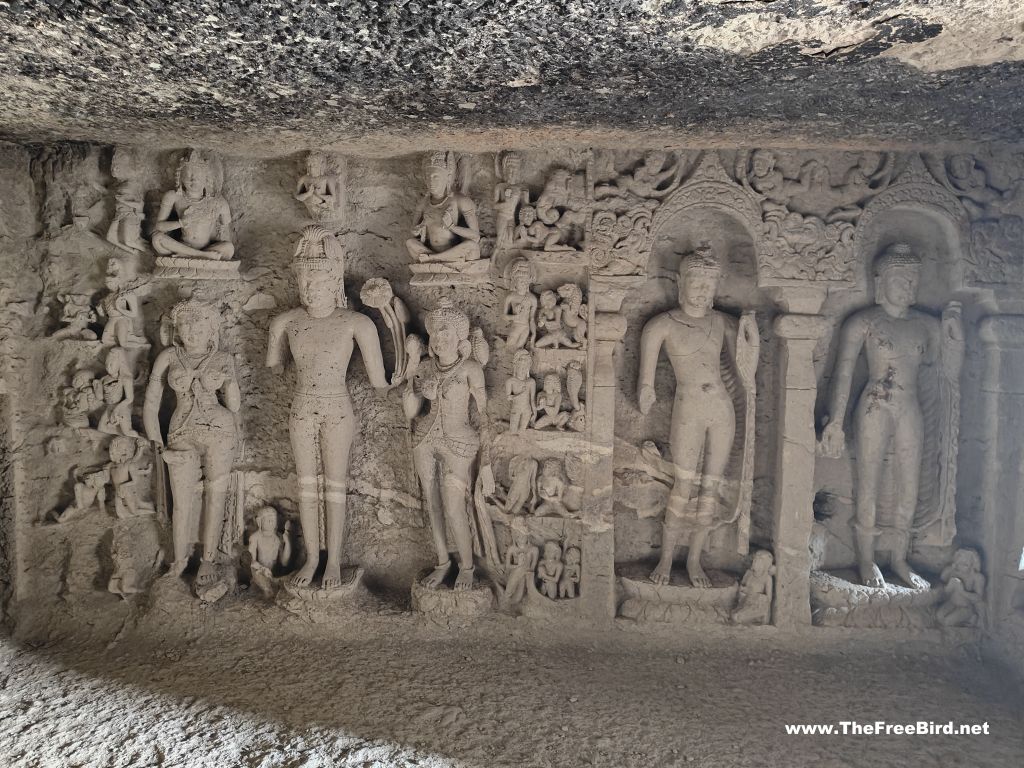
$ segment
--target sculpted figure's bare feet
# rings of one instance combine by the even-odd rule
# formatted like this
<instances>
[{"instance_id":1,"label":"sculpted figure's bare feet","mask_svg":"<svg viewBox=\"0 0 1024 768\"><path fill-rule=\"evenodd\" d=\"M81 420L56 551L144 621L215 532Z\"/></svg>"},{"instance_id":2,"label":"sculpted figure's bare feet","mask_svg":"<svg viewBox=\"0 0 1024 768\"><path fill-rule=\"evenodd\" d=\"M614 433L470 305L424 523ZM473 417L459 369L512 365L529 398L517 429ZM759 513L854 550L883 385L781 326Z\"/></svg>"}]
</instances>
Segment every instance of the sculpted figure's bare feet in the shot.
<instances>
[{"instance_id":1,"label":"sculpted figure's bare feet","mask_svg":"<svg viewBox=\"0 0 1024 768\"><path fill-rule=\"evenodd\" d=\"M438 589L441 585L448 574L452 565L451 561L438 566L427 576L422 581L423 586L429 589Z\"/></svg>"},{"instance_id":2,"label":"sculpted figure's bare feet","mask_svg":"<svg viewBox=\"0 0 1024 768\"><path fill-rule=\"evenodd\" d=\"M659 563L648 579L653 583L660 586L670 584L671 564L666 564L658 562Z\"/></svg>"},{"instance_id":3,"label":"sculpted figure's bare feet","mask_svg":"<svg viewBox=\"0 0 1024 768\"><path fill-rule=\"evenodd\" d=\"M866 586L876 588L883 588L887 585L879 568L873 561L869 563L861 563L859 570L861 581Z\"/></svg>"},{"instance_id":4,"label":"sculpted figure's bare feet","mask_svg":"<svg viewBox=\"0 0 1024 768\"><path fill-rule=\"evenodd\" d=\"M909 566L905 560L898 559L894 559L891 565L893 571L900 580L909 587L917 589L924 589L928 588L928 584L926 580L911 570Z\"/></svg>"},{"instance_id":5,"label":"sculpted figure's bare feet","mask_svg":"<svg viewBox=\"0 0 1024 768\"><path fill-rule=\"evenodd\" d=\"M474 582L474 575L475 567L471 566L469 568L461 566L454 585L454 591L467 591L472 589Z\"/></svg>"},{"instance_id":6,"label":"sculpted figure's bare feet","mask_svg":"<svg viewBox=\"0 0 1024 768\"><path fill-rule=\"evenodd\" d=\"M213 563L203 560L199 566L196 577L196 584L200 586L206 586L214 583L217 579L217 572Z\"/></svg>"},{"instance_id":7,"label":"sculpted figure's bare feet","mask_svg":"<svg viewBox=\"0 0 1024 768\"><path fill-rule=\"evenodd\" d=\"M688 575L691 582L692 586L699 588L706 589L712 587L712 583L698 562L692 562L688 561L687 566Z\"/></svg>"},{"instance_id":8,"label":"sculpted figure's bare feet","mask_svg":"<svg viewBox=\"0 0 1024 768\"><path fill-rule=\"evenodd\" d=\"M310 587L313 579L317 564L315 560L307 562L291 579L291 586L299 588Z\"/></svg>"},{"instance_id":9,"label":"sculpted figure's bare feet","mask_svg":"<svg viewBox=\"0 0 1024 768\"><path fill-rule=\"evenodd\" d=\"M328 590L338 589L341 585L341 568L339 564L328 561L322 580L322 585L323 589Z\"/></svg>"}]
</instances>

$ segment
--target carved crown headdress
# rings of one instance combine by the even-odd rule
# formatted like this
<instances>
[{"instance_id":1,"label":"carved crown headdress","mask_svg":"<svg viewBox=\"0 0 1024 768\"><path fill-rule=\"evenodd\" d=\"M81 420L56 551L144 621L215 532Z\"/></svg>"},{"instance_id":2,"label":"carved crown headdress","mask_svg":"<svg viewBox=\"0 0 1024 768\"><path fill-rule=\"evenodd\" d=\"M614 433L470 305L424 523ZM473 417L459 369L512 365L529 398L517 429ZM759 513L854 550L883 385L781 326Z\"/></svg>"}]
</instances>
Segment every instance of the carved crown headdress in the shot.
<instances>
[{"instance_id":1,"label":"carved crown headdress","mask_svg":"<svg viewBox=\"0 0 1024 768\"><path fill-rule=\"evenodd\" d=\"M721 264L709 241L702 241L694 250L684 255L679 265L679 275L684 278L693 273L717 276L721 274L722 269Z\"/></svg>"},{"instance_id":2,"label":"carved crown headdress","mask_svg":"<svg viewBox=\"0 0 1024 768\"><path fill-rule=\"evenodd\" d=\"M430 152L425 158L424 163L426 169L439 168L446 170L450 173L454 173L455 162L454 153L447 151L439 151Z\"/></svg>"},{"instance_id":3,"label":"carved crown headdress","mask_svg":"<svg viewBox=\"0 0 1024 768\"><path fill-rule=\"evenodd\" d=\"M302 231L292 259L291 266L293 270L303 267L309 269L327 272L338 284L338 306L343 308L347 306L347 298L344 291L344 275L345 267L344 250L335 235L324 227L315 224L306 226Z\"/></svg>"},{"instance_id":4,"label":"carved crown headdress","mask_svg":"<svg viewBox=\"0 0 1024 768\"><path fill-rule=\"evenodd\" d=\"M456 308L450 298L445 297L441 299L437 307L427 314L424 322L428 335L432 335L443 327L451 327L460 341L469 340L470 322L468 316L460 310Z\"/></svg>"}]
</instances>

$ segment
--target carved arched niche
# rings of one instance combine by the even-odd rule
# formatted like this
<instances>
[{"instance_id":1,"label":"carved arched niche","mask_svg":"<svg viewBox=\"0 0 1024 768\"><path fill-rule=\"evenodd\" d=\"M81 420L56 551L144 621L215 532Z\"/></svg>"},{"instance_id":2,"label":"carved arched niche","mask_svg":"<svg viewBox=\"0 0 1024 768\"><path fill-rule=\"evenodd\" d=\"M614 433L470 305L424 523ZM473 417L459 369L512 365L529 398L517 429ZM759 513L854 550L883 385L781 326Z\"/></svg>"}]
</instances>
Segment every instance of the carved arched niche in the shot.
<instances>
[{"instance_id":1,"label":"carved arched niche","mask_svg":"<svg viewBox=\"0 0 1024 768\"><path fill-rule=\"evenodd\" d=\"M956 196L917 170L914 162L908 172L910 180L898 181L870 201L859 219L854 238L856 263L864 272L857 276L857 282L872 295L871 269L876 255L893 242L907 242L922 256L922 280L918 302L923 306L938 308L949 299L949 294L965 288L965 262L970 254L969 224L966 213Z\"/></svg>"},{"instance_id":2,"label":"carved arched niche","mask_svg":"<svg viewBox=\"0 0 1024 768\"><path fill-rule=\"evenodd\" d=\"M833 393L835 364L842 324L854 312L875 302L874 264L880 253L894 243L908 243L921 260L917 306L938 317L948 302L965 294L964 266L970 246L968 218L957 197L931 179L914 158L903 177L868 203L855 230L856 266L856 288L832 306L838 311L836 328L829 345L824 377L818 391L817 422L827 412ZM955 492L957 471L956 434L948 438L954 444L946 451L943 440L950 420L959 425L959 393L954 406L942 402L934 369L923 372L919 395L925 423L921 481L912 559L936 571L949 552L956 529L949 506L941 501ZM857 461L853 416L868 379L866 364L862 354L855 370L844 420L848 437L847 450L841 458L817 457L814 549L824 570L844 569L855 565L854 531ZM879 536L876 543L880 563L887 564L890 550L901 543L888 532L887 521L892 516L895 496L891 449L885 459L878 501Z\"/></svg>"},{"instance_id":3,"label":"carved arched niche","mask_svg":"<svg viewBox=\"0 0 1024 768\"><path fill-rule=\"evenodd\" d=\"M774 303L758 285L757 241L760 230L759 210L745 191L730 182L731 189L713 180L686 184L657 209L652 228L652 246L646 266L646 280L627 295L621 308L628 327L620 352L618 399L616 406L615 491L615 563L644 579L659 556L665 505L672 482L645 472L659 463L642 450L645 441L653 441L666 459L670 458L669 436L674 399L675 380L664 350L660 356L655 382L657 401L646 416L639 412L637 387L640 339L646 321L678 305L678 269L682 256L708 242L722 263L723 273L714 307L736 318L745 310L755 310L762 341L757 376L753 482L753 501L748 522L715 528L704 551L705 567L741 576L749 545L769 546L771 518L772 435L768 417L772 402L770 318ZM684 561L688 540L683 537L673 572L685 573ZM735 445L742 447L744 413L738 413ZM742 458L734 455L726 475L735 474Z\"/></svg>"}]
</instances>

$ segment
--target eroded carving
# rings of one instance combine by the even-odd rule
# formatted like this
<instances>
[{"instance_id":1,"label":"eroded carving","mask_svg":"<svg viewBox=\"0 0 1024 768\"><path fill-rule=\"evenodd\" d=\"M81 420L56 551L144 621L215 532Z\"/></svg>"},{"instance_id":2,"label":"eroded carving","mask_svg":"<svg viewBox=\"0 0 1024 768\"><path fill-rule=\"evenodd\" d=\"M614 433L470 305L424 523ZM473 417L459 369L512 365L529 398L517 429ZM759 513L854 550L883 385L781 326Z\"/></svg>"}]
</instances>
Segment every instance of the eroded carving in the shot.
<instances>
[{"instance_id":1,"label":"eroded carving","mask_svg":"<svg viewBox=\"0 0 1024 768\"><path fill-rule=\"evenodd\" d=\"M220 161L212 154L193 149L183 155L177 166L175 188L163 194L151 241L152 246L157 255L157 275L164 277L235 277L239 266L233 259L235 250L231 228L231 213L227 201L221 194L223 173Z\"/></svg>"},{"instance_id":2,"label":"eroded carving","mask_svg":"<svg viewBox=\"0 0 1024 768\"><path fill-rule=\"evenodd\" d=\"M311 219L322 224L330 224L340 219L344 192L341 179L335 158L320 152L308 152L306 159L306 171L297 181L294 196L296 200L303 203Z\"/></svg>"},{"instance_id":3,"label":"eroded carving","mask_svg":"<svg viewBox=\"0 0 1024 768\"><path fill-rule=\"evenodd\" d=\"M705 588L712 586L699 561L708 535L714 525L735 522L749 515L753 433L754 379L759 349L759 337L753 313L745 313L738 321L712 308L722 268L710 248L701 248L683 258L679 268L679 307L649 320L642 333L638 388L640 411L646 415L656 400L654 377L660 350L665 347L676 378L676 398L672 413L671 437L673 486L666 506L661 558L650 579L660 585L668 584L677 541L686 527L692 531L686 569L693 586ZM720 500L726 490L725 477L734 445L738 422L742 422L742 459L738 501L722 516L719 511ZM725 378L737 380L742 405L739 409ZM692 496L696 495L695 509L691 509Z\"/></svg>"},{"instance_id":4,"label":"eroded carving","mask_svg":"<svg viewBox=\"0 0 1024 768\"><path fill-rule=\"evenodd\" d=\"M740 583L737 603L731 615L731 623L751 625L770 623L775 570L772 554L764 549L754 553L750 568L745 573Z\"/></svg>"},{"instance_id":5,"label":"eroded carving","mask_svg":"<svg viewBox=\"0 0 1024 768\"><path fill-rule=\"evenodd\" d=\"M387 387L381 348L372 320L348 308L344 290L344 254L336 238L321 226L313 225L304 228L292 260L301 306L277 316L271 321L266 366L281 370L290 357L295 366L297 381L289 417L289 431L299 488L299 514L306 559L291 581L295 588L309 588L318 565L320 549L327 549L327 562L321 586L328 591L342 587L342 565L347 529L348 464L351 446L358 427L346 381L352 353L357 345L373 387ZM318 465L322 466L326 541L321 542L319 519L320 501Z\"/></svg>"},{"instance_id":6,"label":"eroded carving","mask_svg":"<svg viewBox=\"0 0 1024 768\"><path fill-rule=\"evenodd\" d=\"M843 323L830 406L819 449L827 456L841 457L845 442L844 423L855 364L863 350L867 357L869 377L854 414L857 472L855 537L860 581L868 587L884 587L886 583L875 561L876 537L884 530L897 541L892 550L891 569L908 586L919 588L926 584L906 563L912 536L921 537L928 526L939 525L942 538L952 537L955 501L955 461L959 414L959 376L963 358L964 338L958 303L948 305L940 321L915 307L921 260L907 244L897 243L886 249L875 262L875 306L856 312ZM940 492L928 487L929 508L919 509L922 467L933 464L940 467L940 477L926 476ZM886 465L892 477L893 508L879 516L878 509ZM932 366L938 367L938 403L922 399L928 392L924 370ZM925 449L926 444L939 447L938 456ZM930 404L938 412L928 413Z\"/></svg>"},{"instance_id":7,"label":"eroded carving","mask_svg":"<svg viewBox=\"0 0 1024 768\"><path fill-rule=\"evenodd\" d=\"M457 591L471 590L474 585L475 522L467 502L473 485L474 464L481 446L480 428L472 423L470 406L472 402L485 430L487 394L480 357L485 350L478 343L476 351L470 340L470 319L449 301L443 300L426 318L429 359L408 384L403 399L405 414L414 424L414 442L413 459L426 510L431 524L439 564L422 582L427 589L439 589L452 567L447 544L447 533L451 534L457 550L459 571L453 587ZM480 456L479 478L484 496L493 495L495 487L487 452Z\"/></svg>"},{"instance_id":8,"label":"eroded carving","mask_svg":"<svg viewBox=\"0 0 1024 768\"><path fill-rule=\"evenodd\" d=\"M200 564L196 577L196 588L212 587L218 583L217 554L225 519L228 489L238 436L238 412L242 403L233 357L219 346L220 314L214 307L196 300L186 300L176 304L170 314L171 346L161 352L154 362L145 397L143 420L147 437L156 445L170 476L170 488L173 505L172 522L173 556L170 572L179 576L186 567L202 523ZM165 388L170 386L176 401L165 442L160 424L159 411ZM196 488L202 482L201 510L195 506Z\"/></svg>"},{"instance_id":9,"label":"eroded carving","mask_svg":"<svg viewBox=\"0 0 1024 768\"><path fill-rule=\"evenodd\" d=\"M520 258L513 261L506 267L505 278L510 289L504 301L503 312L508 328L506 341L509 350L532 349L537 333L537 323L538 299L529 288L536 280L536 270L528 259Z\"/></svg>"},{"instance_id":10,"label":"eroded carving","mask_svg":"<svg viewBox=\"0 0 1024 768\"><path fill-rule=\"evenodd\" d=\"M967 627L979 625L985 590L985 578L982 573L980 558L976 550L970 549L959 549L954 553L952 563L944 569L941 575L942 587L942 594L936 610L936 620L940 625L948 627Z\"/></svg>"},{"instance_id":11,"label":"eroded carving","mask_svg":"<svg viewBox=\"0 0 1024 768\"><path fill-rule=\"evenodd\" d=\"M136 151L126 147L116 147L111 158L111 175L117 182L115 193L115 212L106 234L107 241L123 250L140 252L146 250L146 244L141 235L141 227L144 217L144 195L134 176L136 161Z\"/></svg>"}]
</instances>

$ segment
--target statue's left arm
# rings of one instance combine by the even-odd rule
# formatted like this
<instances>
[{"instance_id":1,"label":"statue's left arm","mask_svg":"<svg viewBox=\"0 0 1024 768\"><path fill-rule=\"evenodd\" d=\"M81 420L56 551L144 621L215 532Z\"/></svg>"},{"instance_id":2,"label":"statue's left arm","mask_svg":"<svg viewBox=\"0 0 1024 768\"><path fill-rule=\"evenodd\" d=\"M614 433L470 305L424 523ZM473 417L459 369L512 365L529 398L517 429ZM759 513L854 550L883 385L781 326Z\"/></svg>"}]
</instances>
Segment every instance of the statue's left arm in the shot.
<instances>
[{"instance_id":1,"label":"statue's left arm","mask_svg":"<svg viewBox=\"0 0 1024 768\"><path fill-rule=\"evenodd\" d=\"M474 242L478 242L480 238L480 233L478 220L475 203L469 198L465 197L459 201L458 206L464 226L456 222L451 228L452 232L465 240Z\"/></svg>"},{"instance_id":2,"label":"statue's left arm","mask_svg":"<svg viewBox=\"0 0 1024 768\"><path fill-rule=\"evenodd\" d=\"M376 327L370 319L357 313L355 323L354 336L359 348L372 386L376 388L387 388L388 384L385 372L381 348Z\"/></svg>"}]
</instances>

